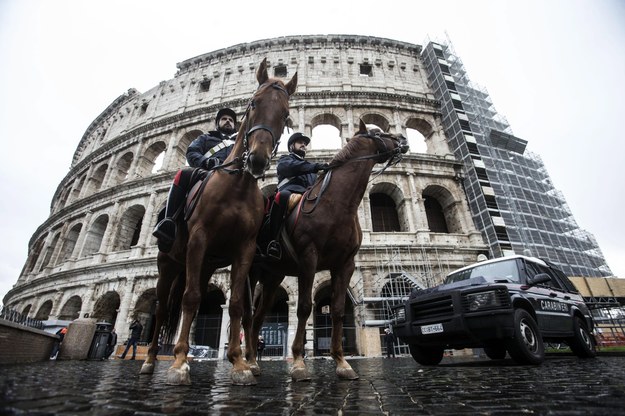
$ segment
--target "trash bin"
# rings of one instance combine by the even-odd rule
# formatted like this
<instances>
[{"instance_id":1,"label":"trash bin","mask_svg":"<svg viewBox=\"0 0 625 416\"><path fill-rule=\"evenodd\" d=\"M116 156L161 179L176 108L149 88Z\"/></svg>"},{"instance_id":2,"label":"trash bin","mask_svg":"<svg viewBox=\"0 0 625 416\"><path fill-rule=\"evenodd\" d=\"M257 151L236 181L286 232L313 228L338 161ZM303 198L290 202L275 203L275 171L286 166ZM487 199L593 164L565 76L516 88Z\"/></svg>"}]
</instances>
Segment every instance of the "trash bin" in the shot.
<instances>
[{"instance_id":1,"label":"trash bin","mask_svg":"<svg viewBox=\"0 0 625 416\"><path fill-rule=\"evenodd\" d=\"M96 323L96 329L90 348L88 356L89 359L99 360L105 358L108 343L109 335L112 329L112 324L105 322Z\"/></svg>"}]
</instances>

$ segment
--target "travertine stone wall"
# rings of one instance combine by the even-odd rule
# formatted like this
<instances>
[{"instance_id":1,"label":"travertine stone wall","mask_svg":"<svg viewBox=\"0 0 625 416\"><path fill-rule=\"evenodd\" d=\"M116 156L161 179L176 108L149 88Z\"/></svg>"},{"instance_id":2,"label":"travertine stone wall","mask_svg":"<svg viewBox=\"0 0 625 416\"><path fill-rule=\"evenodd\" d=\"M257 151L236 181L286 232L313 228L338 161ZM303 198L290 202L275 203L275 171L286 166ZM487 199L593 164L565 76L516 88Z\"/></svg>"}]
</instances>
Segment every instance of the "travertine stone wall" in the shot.
<instances>
[{"instance_id":1,"label":"travertine stone wall","mask_svg":"<svg viewBox=\"0 0 625 416\"><path fill-rule=\"evenodd\" d=\"M420 132L428 151L408 154L402 162L372 179L358 213L364 236L350 290L357 327L375 328L384 325L367 298L380 297L391 273L403 271L412 276L411 284L433 285L451 270L474 261L485 246L472 221L459 178L463 167L449 151L441 123L439 103L433 99L420 56L421 46L387 39L345 35L283 37L241 44L178 62L176 75L145 92L129 89L95 118L78 143L68 175L62 179L51 203L50 216L34 233L29 244L29 256L16 284L4 300L6 304L33 317L54 319L77 308L76 318L114 319L120 340L126 339L129 324L134 316L151 319L157 276L155 239L150 235L176 169L185 165L186 146L198 135L214 128L214 118L219 107L230 106L241 116L257 84L255 72L263 57L268 59L271 74L289 79L297 72L299 81L296 94L290 100L291 129L311 135L315 126L334 125L343 140L352 136L361 120L394 133L407 134L408 128ZM383 193L394 202L401 229L390 232L373 232L370 194ZM449 232L431 232L426 213L424 195L438 200ZM369 328L356 336L360 353L376 354L380 352L379 340ZM211 288L229 297L228 268L215 274ZM328 161L337 150L320 149L309 152L310 161ZM273 165L265 180L258 184L266 193L276 188L277 181ZM287 278L283 284L290 302L296 301L297 285L294 278ZM315 282L315 294L329 283L329 273L321 272ZM289 315L289 334L295 326L294 317ZM222 333L229 321L224 313Z\"/></svg>"}]
</instances>

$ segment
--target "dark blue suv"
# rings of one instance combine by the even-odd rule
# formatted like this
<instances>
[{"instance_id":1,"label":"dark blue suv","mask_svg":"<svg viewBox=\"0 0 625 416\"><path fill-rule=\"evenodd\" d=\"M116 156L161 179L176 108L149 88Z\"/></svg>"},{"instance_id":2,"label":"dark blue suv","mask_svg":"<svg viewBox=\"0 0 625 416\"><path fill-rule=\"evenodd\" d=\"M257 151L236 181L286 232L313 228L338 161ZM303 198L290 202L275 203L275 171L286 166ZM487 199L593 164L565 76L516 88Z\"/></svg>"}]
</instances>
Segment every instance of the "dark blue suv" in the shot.
<instances>
[{"instance_id":1,"label":"dark blue suv","mask_svg":"<svg viewBox=\"0 0 625 416\"><path fill-rule=\"evenodd\" d=\"M429 289L414 291L406 303L394 309L393 325L395 335L408 344L413 358L422 365L436 365L440 363L445 349L484 348L486 355L492 359L503 359L507 353L519 364L539 364L543 362L545 353L544 342L566 343L577 356L586 358L596 356L596 344L593 334L593 320L583 298L564 274L549 263L536 258L516 255L477 263L452 272L446 278L444 284Z\"/></svg>"}]
</instances>

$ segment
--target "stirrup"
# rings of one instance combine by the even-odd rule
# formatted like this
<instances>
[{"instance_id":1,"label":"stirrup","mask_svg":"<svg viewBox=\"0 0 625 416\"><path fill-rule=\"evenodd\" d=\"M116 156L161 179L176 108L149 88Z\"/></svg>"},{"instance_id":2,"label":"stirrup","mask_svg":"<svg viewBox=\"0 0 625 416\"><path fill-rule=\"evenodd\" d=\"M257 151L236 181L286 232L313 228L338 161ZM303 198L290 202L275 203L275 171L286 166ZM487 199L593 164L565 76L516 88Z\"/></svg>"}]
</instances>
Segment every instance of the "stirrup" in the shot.
<instances>
[{"instance_id":1,"label":"stirrup","mask_svg":"<svg viewBox=\"0 0 625 416\"><path fill-rule=\"evenodd\" d=\"M280 243L275 240L273 240L268 243L267 250L267 256L273 259L280 260L282 252Z\"/></svg>"}]
</instances>

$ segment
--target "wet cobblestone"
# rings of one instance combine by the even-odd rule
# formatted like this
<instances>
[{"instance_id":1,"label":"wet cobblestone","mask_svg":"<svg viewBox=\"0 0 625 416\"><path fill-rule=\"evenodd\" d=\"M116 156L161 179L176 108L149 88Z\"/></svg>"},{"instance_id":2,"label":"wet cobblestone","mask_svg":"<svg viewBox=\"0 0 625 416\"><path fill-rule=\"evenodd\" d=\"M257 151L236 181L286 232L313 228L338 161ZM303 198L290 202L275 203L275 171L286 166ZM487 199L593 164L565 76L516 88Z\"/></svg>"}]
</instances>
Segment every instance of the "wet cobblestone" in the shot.
<instances>
[{"instance_id":1,"label":"wet cobblestone","mask_svg":"<svg viewBox=\"0 0 625 416\"><path fill-rule=\"evenodd\" d=\"M517 366L510 360L496 361L446 358L439 367L422 367L409 358L386 359L378 358L349 360L361 379L353 381L340 381L335 377L333 360L320 359L307 361L313 376L312 382L292 383L288 374L289 363L282 361L262 361L263 375L258 378L258 385L245 387L231 385L229 379L230 364L223 361L192 362L192 386L173 387L165 385L165 375L170 362L159 362L152 376L138 376L141 361L66 361L0 366L0 415L157 415L166 414L189 415L204 414L239 415L243 414L264 415L455 415L463 414L504 415L530 414L551 415L625 415L625 357L599 357L593 360L581 360L571 356L548 357L541 367Z\"/></svg>"}]
</instances>

